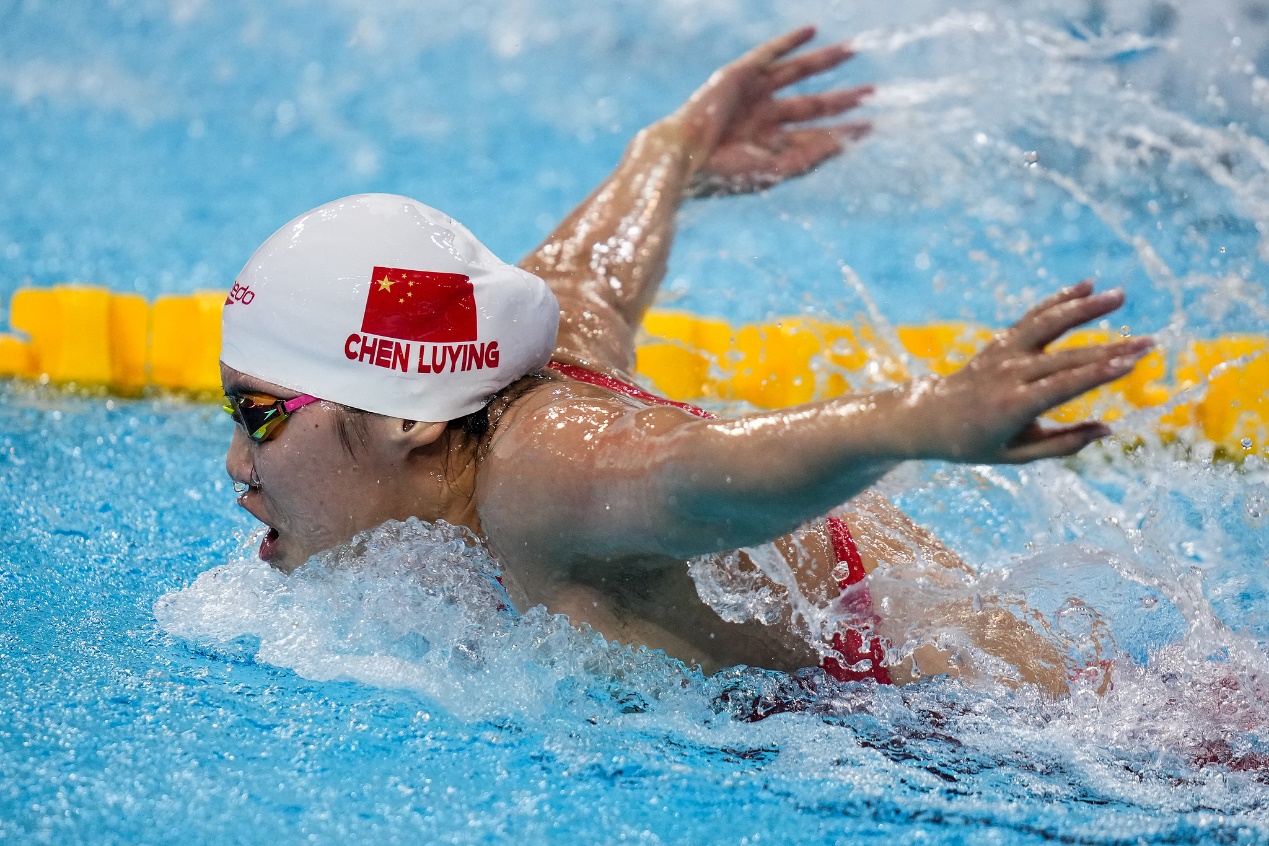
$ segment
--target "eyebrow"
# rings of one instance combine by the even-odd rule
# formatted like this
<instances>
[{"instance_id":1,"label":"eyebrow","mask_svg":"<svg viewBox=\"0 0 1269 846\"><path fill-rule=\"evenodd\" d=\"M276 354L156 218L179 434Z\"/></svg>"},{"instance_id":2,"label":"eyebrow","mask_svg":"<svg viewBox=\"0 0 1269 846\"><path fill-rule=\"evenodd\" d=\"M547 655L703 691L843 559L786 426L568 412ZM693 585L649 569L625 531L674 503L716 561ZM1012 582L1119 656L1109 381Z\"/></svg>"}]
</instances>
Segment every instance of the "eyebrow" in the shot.
<instances>
[{"instance_id":1,"label":"eyebrow","mask_svg":"<svg viewBox=\"0 0 1269 846\"><path fill-rule=\"evenodd\" d=\"M237 379L233 379L222 383L222 389L227 393L268 393L256 390L241 380Z\"/></svg>"},{"instance_id":2,"label":"eyebrow","mask_svg":"<svg viewBox=\"0 0 1269 846\"><path fill-rule=\"evenodd\" d=\"M286 389L282 389L285 393L289 393L291 396L282 396L276 393L272 390L254 387L239 380L231 380L230 382L222 384L222 389L228 394L256 394L271 397L275 399L286 401L300 395L300 394Z\"/></svg>"}]
</instances>

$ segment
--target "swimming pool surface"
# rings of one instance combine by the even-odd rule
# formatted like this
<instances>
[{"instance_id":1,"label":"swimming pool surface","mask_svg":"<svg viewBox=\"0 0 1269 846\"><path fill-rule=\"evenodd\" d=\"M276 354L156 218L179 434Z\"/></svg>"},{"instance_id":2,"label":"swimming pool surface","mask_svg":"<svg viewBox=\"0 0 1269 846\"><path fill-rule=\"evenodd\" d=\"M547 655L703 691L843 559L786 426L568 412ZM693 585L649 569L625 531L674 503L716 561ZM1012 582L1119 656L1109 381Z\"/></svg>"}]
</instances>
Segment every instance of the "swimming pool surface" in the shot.
<instances>
[{"instance_id":1,"label":"swimming pool surface","mask_svg":"<svg viewBox=\"0 0 1269 846\"><path fill-rule=\"evenodd\" d=\"M1086 685L1058 704L1027 691L933 680L901 691L740 669L708 678L659 654L617 647L534 608L499 612L495 566L442 525L393 524L284 578L254 558L256 525L237 507L222 462L232 423L213 406L172 396L128 400L12 381L0 385L0 841L57 843L554 842L1269 843L1269 530L1269 476L1259 443L1240 462L1212 461L1210 445L1159 443L1147 409L1120 424L1138 448L1117 442L1070 461L1011 468L904 465L881 488L981 571L962 591L1001 595L1043 613L1047 634L1072 656L1115 658L1115 688L1103 698ZM827 38L856 36L861 55L831 78L838 85L878 80L873 136L814 176L752 197L689 204L660 304L739 322L795 313L897 324L961 318L998 326L1055 286L1090 274L1127 289L1131 304L1111 327L1158 334L1165 345L1269 328L1264 228L1269 218L1269 7L1256 3L994 3L652 2L206 3L0 3L0 300L22 285L88 282L148 295L226 287L254 247L287 218L329 199L362 190L406 193L453 214L505 259L525 253L610 169L632 132L676 106L714 67L775 32L812 20ZM935 593L931 585L894 578L874 588L900 598ZM715 602L759 604L761 598L708 593Z\"/></svg>"}]
</instances>

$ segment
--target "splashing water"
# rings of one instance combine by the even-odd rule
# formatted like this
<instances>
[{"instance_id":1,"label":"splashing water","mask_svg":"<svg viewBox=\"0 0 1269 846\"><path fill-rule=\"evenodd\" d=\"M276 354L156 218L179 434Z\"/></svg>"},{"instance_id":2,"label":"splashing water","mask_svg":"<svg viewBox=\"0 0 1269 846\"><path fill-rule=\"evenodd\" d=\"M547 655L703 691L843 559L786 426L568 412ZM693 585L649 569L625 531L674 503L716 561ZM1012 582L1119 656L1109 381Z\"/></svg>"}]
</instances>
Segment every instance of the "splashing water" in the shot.
<instances>
[{"instance_id":1,"label":"splashing water","mask_svg":"<svg viewBox=\"0 0 1269 846\"><path fill-rule=\"evenodd\" d=\"M349 544L318 555L288 577L258 559L250 543L236 561L203 574L190 587L159 599L154 615L169 634L204 643L244 648L243 638L253 643L255 658L317 680L344 680L415 691L467 720L513 714L535 716L566 704L573 691L560 689L594 682L615 685L621 677L641 677L641 685L630 697L656 697L663 687L682 687L693 675L676 662L646 651L621 648L538 607L516 615L498 580L498 570L478 541L465 530L442 523L431 525L412 518L362 533Z\"/></svg>"},{"instance_id":2,"label":"splashing water","mask_svg":"<svg viewBox=\"0 0 1269 846\"><path fill-rule=\"evenodd\" d=\"M1269 749L1263 649L1223 626L1202 594L1198 579L1163 581L1127 559L1085 543L1052 546L943 593L1025 597L1025 606L1048 614L1049 636L1072 651L1109 638L1093 630L1110 624L1119 643L1146 649L1140 661L1116 651L1110 692L1077 681L1071 697L1055 703L1032 689L931 680L915 688L891 689L836 683L815 669L792 676L740 667L706 678L658 652L622 647L535 607L522 615L510 609L488 554L463 530L411 520L364 533L347 546L317 556L288 578L256 559L247 542L236 561L204 573L190 586L159 599L155 614L166 631L230 659L243 652L319 681L343 681L412 692L462 718L578 728L598 722L619 735L668 732L697 749L725 749L743 759L768 761L767 777L854 782L855 774L892 788L913 776L905 761L919 761L923 770L958 786L957 795L987 792L1000 802L1002 786L991 773L1004 769L1020 780L1013 789L1064 801L1128 804L1140 813L1180 813L1198 804L1249 822L1260 810ZM770 598L699 576L703 595L734 615L752 615L770 607ZM611 738L557 744L556 754L586 760L590 743L611 744ZM1069 598L1073 585L1102 601L1107 617ZM995 811L992 826L1022 824ZM1182 625L1155 625L1171 609ZM928 601L929 583L918 586L923 601ZM872 580L879 593L888 590L885 580Z\"/></svg>"}]
</instances>

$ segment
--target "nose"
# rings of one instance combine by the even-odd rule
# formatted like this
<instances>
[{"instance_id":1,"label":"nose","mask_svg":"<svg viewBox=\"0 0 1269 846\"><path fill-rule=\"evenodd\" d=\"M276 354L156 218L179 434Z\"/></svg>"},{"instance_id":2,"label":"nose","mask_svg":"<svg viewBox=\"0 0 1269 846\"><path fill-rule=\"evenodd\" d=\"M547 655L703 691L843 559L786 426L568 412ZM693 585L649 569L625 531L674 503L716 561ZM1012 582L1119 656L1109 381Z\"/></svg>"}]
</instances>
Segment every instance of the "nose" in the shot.
<instances>
[{"instance_id":1,"label":"nose","mask_svg":"<svg viewBox=\"0 0 1269 846\"><path fill-rule=\"evenodd\" d=\"M257 485L253 457L248 443L248 439L241 427L236 425L226 457L225 464L226 471L234 482L253 486Z\"/></svg>"}]
</instances>

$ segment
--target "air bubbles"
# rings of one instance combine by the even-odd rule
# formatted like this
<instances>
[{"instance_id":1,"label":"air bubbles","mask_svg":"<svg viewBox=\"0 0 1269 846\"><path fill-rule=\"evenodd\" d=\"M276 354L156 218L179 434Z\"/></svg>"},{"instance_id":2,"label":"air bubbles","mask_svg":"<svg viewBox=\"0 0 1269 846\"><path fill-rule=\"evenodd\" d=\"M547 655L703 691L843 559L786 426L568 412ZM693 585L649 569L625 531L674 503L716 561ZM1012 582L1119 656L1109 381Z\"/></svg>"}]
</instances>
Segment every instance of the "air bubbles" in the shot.
<instances>
[{"instance_id":1,"label":"air bubbles","mask_svg":"<svg viewBox=\"0 0 1269 846\"><path fill-rule=\"evenodd\" d=\"M1226 252L1226 247L1222 245L1219 249L1220 254L1225 254Z\"/></svg>"},{"instance_id":2,"label":"air bubbles","mask_svg":"<svg viewBox=\"0 0 1269 846\"><path fill-rule=\"evenodd\" d=\"M1128 325L1124 325L1120 327L1119 331L1120 337L1127 338L1131 336L1131 330Z\"/></svg>"},{"instance_id":3,"label":"air bubbles","mask_svg":"<svg viewBox=\"0 0 1269 846\"><path fill-rule=\"evenodd\" d=\"M1250 450L1253 446L1253 440L1249 437L1245 437L1240 440L1240 444L1244 450Z\"/></svg>"},{"instance_id":4,"label":"air bubbles","mask_svg":"<svg viewBox=\"0 0 1269 846\"><path fill-rule=\"evenodd\" d=\"M1038 164L1038 153L1035 151L1029 151L1024 154L1024 162L1027 168L1035 168Z\"/></svg>"}]
</instances>

